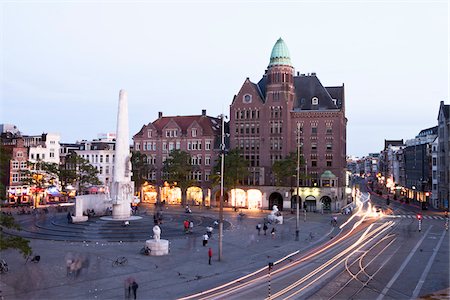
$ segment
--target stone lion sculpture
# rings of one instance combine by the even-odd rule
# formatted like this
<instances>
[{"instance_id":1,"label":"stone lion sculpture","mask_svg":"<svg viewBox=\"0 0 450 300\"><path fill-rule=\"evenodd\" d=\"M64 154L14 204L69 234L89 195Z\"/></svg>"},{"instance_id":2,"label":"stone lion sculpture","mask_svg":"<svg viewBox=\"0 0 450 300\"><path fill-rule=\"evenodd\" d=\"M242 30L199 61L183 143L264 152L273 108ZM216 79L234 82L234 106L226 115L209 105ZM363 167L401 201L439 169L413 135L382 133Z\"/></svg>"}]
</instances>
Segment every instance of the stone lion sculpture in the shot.
<instances>
[{"instance_id":1,"label":"stone lion sculpture","mask_svg":"<svg viewBox=\"0 0 450 300\"><path fill-rule=\"evenodd\" d=\"M156 224L153 228L153 236L154 240L158 242L160 240L161 230L159 226L157 225Z\"/></svg>"}]
</instances>

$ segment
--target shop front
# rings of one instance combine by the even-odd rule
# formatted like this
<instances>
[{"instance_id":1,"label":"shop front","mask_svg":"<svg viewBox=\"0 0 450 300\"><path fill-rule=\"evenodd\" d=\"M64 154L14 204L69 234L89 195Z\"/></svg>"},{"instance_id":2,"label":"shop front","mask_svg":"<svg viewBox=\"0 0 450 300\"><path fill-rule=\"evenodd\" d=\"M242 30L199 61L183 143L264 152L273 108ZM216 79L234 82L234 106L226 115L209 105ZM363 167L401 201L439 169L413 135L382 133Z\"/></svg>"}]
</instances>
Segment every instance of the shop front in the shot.
<instances>
[{"instance_id":1,"label":"shop front","mask_svg":"<svg viewBox=\"0 0 450 300\"><path fill-rule=\"evenodd\" d=\"M16 187L9 187L8 190L8 204L11 205L30 205L32 198L31 189L27 186L18 186Z\"/></svg>"}]
</instances>

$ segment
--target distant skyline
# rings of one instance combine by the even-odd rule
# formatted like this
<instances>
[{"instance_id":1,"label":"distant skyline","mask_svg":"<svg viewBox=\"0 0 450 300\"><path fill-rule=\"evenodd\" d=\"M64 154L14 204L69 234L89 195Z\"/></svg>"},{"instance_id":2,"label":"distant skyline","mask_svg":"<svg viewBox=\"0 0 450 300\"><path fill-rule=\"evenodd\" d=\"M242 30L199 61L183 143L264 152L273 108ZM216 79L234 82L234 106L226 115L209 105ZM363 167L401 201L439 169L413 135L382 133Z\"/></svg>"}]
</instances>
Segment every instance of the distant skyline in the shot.
<instances>
[{"instance_id":1,"label":"distant skyline","mask_svg":"<svg viewBox=\"0 0 450 300\"><path fill-rule=\"evenodd\" d=\"M282 36L288 47L296 73L315 73L324 86L345 85L347 128L347 155L363 156L383 149L385 139L412 139L423 129L436 126L440 100L449 105L449 1L395 1L323 2L295 1L284 2L166 1L66 1L3 1L0 6L0 123L15 124L23 134L32 135L48 132L60 133L62 143L96 138L99 133L115 132L119 89L128 91L129 106L130 136L136 134L142 126L157 119L159 110L165 115L199 115L204 108L210 116L229 113L229 106L247 76L253 83L259 81L268 65L271 50L277 39Z\"/></svg>"}]
</instances>

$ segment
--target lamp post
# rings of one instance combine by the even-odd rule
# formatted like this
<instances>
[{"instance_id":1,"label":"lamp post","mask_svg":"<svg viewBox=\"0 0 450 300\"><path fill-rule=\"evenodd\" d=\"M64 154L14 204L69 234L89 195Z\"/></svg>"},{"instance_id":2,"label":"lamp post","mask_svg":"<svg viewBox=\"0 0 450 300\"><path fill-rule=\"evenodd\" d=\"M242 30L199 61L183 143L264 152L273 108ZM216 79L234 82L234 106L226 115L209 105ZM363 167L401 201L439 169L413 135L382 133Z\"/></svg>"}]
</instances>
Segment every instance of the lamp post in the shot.
<instances>
[{"instance_id":1,"label":"lamp post","mask_svg":"<svg viewBox=\"0 0 450 300\"><path fill-rule=\"evenodd\" d=\"M296 200L296 231L295 240L299 242L299 185L300 165L300 124L301 123L297 122L297 181Z\"/></svg>"},{"instance_id":2,"label":"lamp post","mask_svg":"<svg viewBox=\"0 0 450 300\"><path fill-rule=\"evenodd\" d=\"M225 115L221 114L221 121L222 127L221 134L222 132L221 141L221 146L220 144L221 152L221 168L220 193L219 214L219 253L218 260L221 261L222 259L222 255L223 227L223 206L224 184L224 180L223 176L224 172L224 154L225 150L224 129L224 119Z\"/></svg>"}]
</instances>

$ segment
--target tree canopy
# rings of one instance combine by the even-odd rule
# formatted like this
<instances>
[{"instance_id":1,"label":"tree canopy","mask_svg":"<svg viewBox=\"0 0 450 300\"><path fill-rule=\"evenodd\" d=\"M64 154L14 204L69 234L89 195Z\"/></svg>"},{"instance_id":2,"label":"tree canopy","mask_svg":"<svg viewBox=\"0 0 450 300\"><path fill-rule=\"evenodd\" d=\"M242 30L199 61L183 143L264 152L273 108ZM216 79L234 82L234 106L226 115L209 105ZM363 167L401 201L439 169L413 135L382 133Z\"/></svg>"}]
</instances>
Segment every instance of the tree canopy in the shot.
<instances>
[{"instance_id":1,"label":"tree canopy","mask_svg":"<svg viewBox=\"0 0 450 300\"><path fill-rule=\"evenodd\" d=\"M13 217L5 214L0 214L0 251L5 250L10 248L15 249L22 253L24 257L31 255L33 249L29 245L30 241L18 236L6 236L3 231L3 228L13 229L20 230L20 226L15 221Z\"/></svg>"},{"instance_id":2,"label":"tree canopy","mask_svg":"<svg viewBox=\"0 0 450 300\"><path fill-rule=\"evenodd\" d=\"M133 150L131 159L132 167L132 181L134 182L135 186L135 191L138 191L140 187L145 183L143 182L149 181L148 177L149 173L153 170L152 166L148 163L146 155L138 151L134 151Z\"/></svg>"},{"instance_id":3,"label":"tree canopy","mask_svg":"<svg viewBox=\"0 0 450 300\"><path fill-rule=\"evenodd\" d=\"M170 183L175 183L176 181L177 186L181 188L183 194L182 201L184 205L186 199L185 195L187 188L196 183L189 177L194 169L191 163L191 158L190 154L184 151L176 149L170 152L169 157L164 161L163 172L163 179Z\"/></svg>"},{"instance_id":4,"label":"tree canopy","mask_svg":"<svg viewBox=\"0 0 450 300\"><path fill-rule=\"evenodd\" d=\"M244 183L245 180L249 174L248 167L248 161L243 158L240 153L239 149L231 149L224 157L224 186L227 188L232 188ZM215 184L220 184L221 158L219 157L216 162L214 169L215 173L211 177Z\"/></svg>"},{"instance_id":5,"label":"tree canopy","mask_svg":"<svg viewBox=\"0 0 450 300\"><path fill-rule=\"evenodd\" d=\"M7 150L1 143L0 145L0 199L4 198L6 194L6 188L5 183L8 181L6 180L9 175L10 174L6 171L9 170L9 166L10 162L12 156L11 151L7 151Z\"/></svg>"},{"instance_id":6,"label":"tree canopy","mask_svg":"<svg viewBox=\"0 0 450 300\"><path fill-rule=\"evenodd\" d=\"M99 185L102 183L98 178L98 173L100 172L85 159L75 153L71 153L66 156L65 162L60 168L60 180L62 185L65 186L69 185L78 186L78 192L90 185Z\"/></svg>"},{"instance_id":7,"label":"tree canopy","mask_svg":"<svg viewBox=\"0 0 450 300\"><path fill-rule=\"evenodd\" d=\"M24 170L21 170L21 181L25 184L36 187L40 188L44 188L56 184L59 177L59 165L55 163L51 163L39 160L35 162L27 161L28 169Z\"/></svg>"},{"instance_id":8,"label":"tree canopy","mask_svg":"<svg viewBox=\"0 0 450 300\"><path fill-rule=\"evenodd\" d=\"M290 152L284 159L275 161L273 164L272 169L275 181L275 186L287 186L292 184L292 177L296 176L297 170L297 152ZM302 157L300 157L300 168L304 163ZM301 176L305 174L300 173Z\"/></svg>"}]
</instances>

